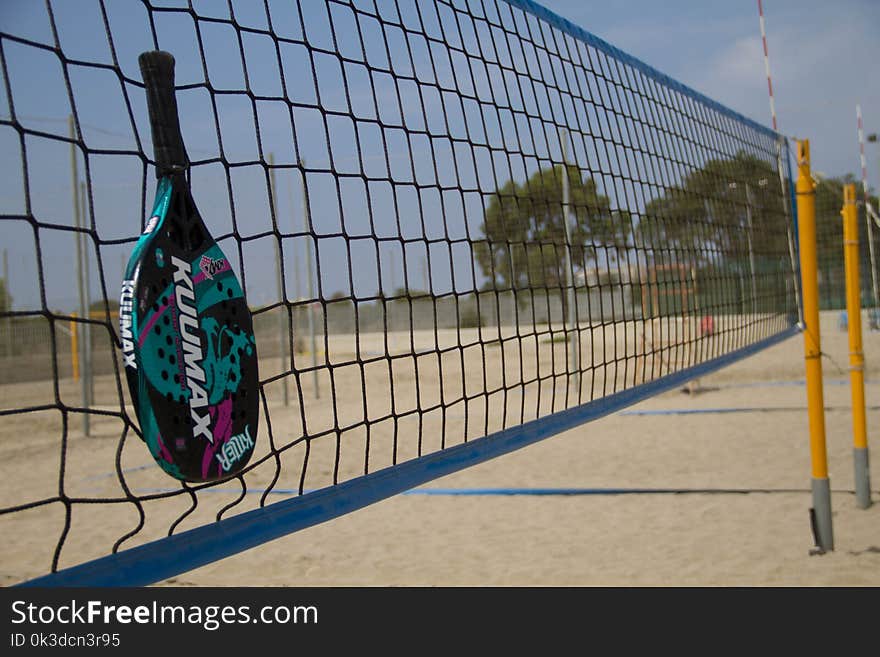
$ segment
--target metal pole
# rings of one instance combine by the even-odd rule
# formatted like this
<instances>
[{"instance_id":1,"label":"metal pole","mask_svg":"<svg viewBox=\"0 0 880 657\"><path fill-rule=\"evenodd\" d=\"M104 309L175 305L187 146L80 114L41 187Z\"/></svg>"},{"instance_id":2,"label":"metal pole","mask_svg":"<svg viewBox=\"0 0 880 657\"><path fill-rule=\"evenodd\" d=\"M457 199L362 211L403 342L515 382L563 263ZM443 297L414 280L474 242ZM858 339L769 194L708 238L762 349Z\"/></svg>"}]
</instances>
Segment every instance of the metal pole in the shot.
<instances>
[{"instance_id":1,"label":"metal pole","mask_svg":"<svg viewBox=\"0 0 880 657\"><path fill-rule=\"evenodd\" d=\"M869 314L869 326L871 330L880 330L880 306L876 302ZM880 227L880 217L874 210L870 204L866 201L865 205L866 217L870 228L872 222L876 223ZM871 274L873 283L876 289L877 267L877 262L871 254L870 258ZM868 238L873 246L874 241L871 228ZM873 251L872 245L869 249L869 256Z\"/></svg>"},{"instance_id":2,"label":"metal pole","mask_svg":"<svg viewBox=\"0 0 880 657\"><path fill-rule=\"evenodd\" d=\"M800 287L800 278L797 274L798 267L795 251L793 229L794 221L787 221L787 238L791 265L792 283L797 309L797 318L799 323L803 323L802 297ZM785 142L784 137L780 136L776 143L777 171L780 184L782 208L787 220L791 219L791 206L785 199L789 198L790 188L786 183L782 165L782 147ZM788 161L788 152L786 148L786 161Z\"/></svg>"},{"instance_id":3,"label":"metal pole","mask_svg":"<svg viewBox=\"0 0 880 657\"><path fill-rule=\"evenodd\" d=\"M71 359L72 377L74 381L80 380L79 361L79 352L80 354L78 335L78 312L73 312L70 322L71 350Z\"/></svg>"},{"instance_id":4,"label":"metal pole","mask_svg":"<svg viewBox=\"0 0 880 657\"><path fill-rule=\"evenodd\" d=\"M291 332L294 337L293 342L293 349L294 353L305 351L301 341L302 337L300 329L302 322L302 309L298 306L290 313L291 327ZM294 243L292 263L288 263L292 268L294 283L295 302L298 304L303 301L303 296L300 271L301 264L296 247L296 243ZM293 185L288 188L291 211L296 206L294 196Z\"/></svg>"},{"instance_id":5,"label":"metal pole","mask_svg":"<svg viewBox=\"0 0 880 657\"><path fill-rule=\"evenodd\" d=\"M873 306L876 312L880 305L880 296L878 296L877 263L874 247L873 228L873 222L868 210L869 200L869 195L867 183L867 173L866 160L864 152L864 135L862 121L861 106L857 104L857 114L858 134L860 150L861 178L862 182L864 201L866 208L865 216L867 225L867 238L869 247L873 300Z\"/></svg>"},{"instance_id":6,"label":"metal pole","mask_svg":"<svg viewBox=\"0 0 880 657\"><path fill-rule=\"evenodd\" d=\"M697 277L696 267L692 265L690 269L694 311L695 317L695 323L701 322L701 312L699 300L698 280ZM701 387L700 384L700 378L696 378L690 388L693 391L699 391ZM691 346L697 343L691 342Z\"/></svg>"},{"instance_id":7,"label":"metal pole","mask_svg":"<svg viewBox=\"0 0 880 657\"><path fill-rule=\"evenodd\" d=\"M778 133L778 126L769 60L769 54L767 42L765 20L763 10L762 1L758 0L758 7L760 30L763 48L765 71L768 85L769 103L773 130L778 136L776 144L777 152L777 170L782 193L781 200L786 219L790 217L790 209L786 199L788 195L786 183L782 165L782 147L786 138ZM798 321L803 325L803 317L802 296L799 287L799 278L796 272L797 270L794 245L794 237L792 233L792 222L787 225L787 234L792 271L792 278L798 314Z\"/></svg>"},{"instance_id":8,"label":"metal pole","mask_svg":"<svg viewBox=\"0 0 880 657\"><path fill-rule=\"evenodd\" d=\"M92 353L91 328L89 324L84 324L84 356L83 371L87 384L87 407L91 406L95 398L94 387L94 378L91 366L92 360ZM87 313L86 318L91 319L90 271L88 248L88 239L87 235L82 235L83 247L83 269L84 291ZM80 181L80 195L82 224L87 225L87 198L85 181Z\"/></svg>"},{"instance_id":9,"label":"metal pole","mask_svg":"<svg viewBox=\"0 0 880 657\"><path fill-rule=\"evenodd\" d=\"M809 140L797 142L798 177L797 182L798 229L803 297L804 329L804 346L812 472L812 505L811 514L817 549L819 553L834 549L830 493L830 483L828 477L823 394L818 294L817 253L815 226L815 187L811 174Z\"/></svg>"},{"instance_id":10,"label":"metal pole","mask_svg":"<svg viewBox=\"0 0 880 657\"><path fill-rule=\"evenodd\" d=\"M428 256L426 255L425 259L421 263L422 274L423 284L423 291L426 295L430 293L430 285L428 273Z\"/></svg>"},{"instance_id":11,"label":"metal pole","mask_svg":"<svg viewBox=\"0 0 880 657\"><path fill-rule=\"evenodd\" d=\"M307 315L312 357L314 394L316 399L320 399L320 392L317 369L317 352L314 321L314 314L313 305L315 301L314 281L312 274L312 265L311 236L306 243L306 262L307 290L309 301ZM303 232L310 236L312 233L310 229L311 223L307 198L305 171L305 161L300 159L301 180Z\"/></svg>"},{"instance_id":12,"label":"metal pole","mask_svg":"<svg viewBox=\"0 0 880 657\"><path fill-rule=\"evenodd\" d=\"M880 307L880 297L877 291L878 287L877 282L877 255L874 251L874 222L872 221L867 208L868 201L866 199L865 204L865 221L868 225L868 257L871 261L871 290L874 294L874 307L875 313Z\"/></svg>"},{"instance_id":13,"label":"metal pole","mask_svg":"<svg viewBox=\"0 0 880 657\"><path fill-rule=\"evenodd\" d=\"M573 278L571 249L572 243L570 228L570 191L569 186L567 153L568 131L563 128L561 132L562 159L563 163L562 172L562 220L566 242L564 269L568 303L566 322L566 330L570 330L569 341L569 349L570 371L575 374L579 383L580 361L579 347Z\"/></svg>"},{"instance_id":14,"label":"metal pole","mask_svg":"<svg viewBox=\"0 0 880 657\"><path fill-rule=\"evenodd\" d=\"M518 316L518 297L516 272L513 254L513 246L508 237L508 253L510 272L510 279L511 293L513 306L512 310L513 314L513 318L511 322L511 326L515 326L516 334L519 335Z\"/></svg>"},{"instance_id":15,"label":"metal pole","mask_svg":"<svg viewBox=\"0 0 880 657\"><path fill-rule=\"evenodd\" d=\"M8 251L4 247L3 252L3 260L2 264L3 270L3 278L6 308L2 309L8 312L12 311L12 304L11 289L8 270ZM11 317L6 317L4 324L4 356L12 356L12 322Z\"/></svg>"},{"instance_id":16,"label":"metal pole","mask_svg":"<svg viewBox=\"0 0 880 657\"><path fill-rule=\"evenodd\" d=\"M758 299L757 294L756 273L755 260L752 237L753 230L752 211L751 207L752 201L750 187L746 182L745 187L746 193L747 231L747 235L750 265L751 275L751 281L752 303L753 313L757 316L757 307Z\"/></svg>"},{"instance_id":17,"label":"metal pole","mask_svg":"<svg viewBox=\"0 0 880 657\"><path fill-rule=\"evenodd\" d=\"M859 261L858 212L856 204L855 184L844 185L843 227L846 283L846 300L848 323L850 362L850 376L853 418L854 463L856 500L858 508L865 509L871 506L869 461L867 439L864 385L864 357L862 343Z\"/></svg>"},{"instance_id":18,"label":"metal pole","mask_svg":"<svg viewBox=\"0 0 880 657\"><path fill-rule=\"evenodd\" d=\"M72 199L75 229L81 229L79 196L79 184L75 138L76 138L74 117L69 115L68 123L69 127L71 165ZM79 301L79 316L84 319L88 317L88 309L86 304L83 281L83 264L82 243L80 234L78 230L75 235L76 273ZM79 339L79 357L83 370L83 376L80 377L82 406L88 407L88 384L85 374L85 362L86 356L84 346L87 331L83 330L83 339ZM82 426L84 435L88 437L90 430L88 413L82 413Z\"/></svg>"},{"instance_id":19,"label":"metal pole","mask_svg":"<svg viewBox=\"0 0 880 657\"><path fill-rule=\"evenodd\" d=\"M283 286L282 261L283 253L280 238L275 240L276 258L277 286L278 297L281 304L279 308L279 349L281 365L280 364L281 373L284 374L288 356L287 348L289 336L286 313L287 307L283 294ZM274 154L270 152L268 156L270 179L270 191L273 215L277 218L278 214L274 160ZM282 375L282 394L284 407L289 405L289 394L287 377Z\"/></svg>"},{"instance_id":20,"label":"metal pole","mask_svg":"<svg viewBox=\"0 0 880 657\"><path fill-rule=\"evenodd\" d=\"M392 255L390 262L390 296L395 297L397 292L396 275L396 263Z\"/></svg>"}]
</instances>

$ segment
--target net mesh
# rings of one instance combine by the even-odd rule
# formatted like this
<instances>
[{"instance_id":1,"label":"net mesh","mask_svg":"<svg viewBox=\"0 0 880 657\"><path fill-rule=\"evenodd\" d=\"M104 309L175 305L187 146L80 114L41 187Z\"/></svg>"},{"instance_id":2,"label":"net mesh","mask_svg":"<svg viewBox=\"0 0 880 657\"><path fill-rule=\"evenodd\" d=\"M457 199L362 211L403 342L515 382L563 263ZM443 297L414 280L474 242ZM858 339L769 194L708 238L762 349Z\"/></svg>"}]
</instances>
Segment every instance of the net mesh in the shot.
<instances>
[{"instance_id":1,"label":"net mesh","mask_svg":"<svg viewBox=\"0 0 880 657\"><path fill-rule=\"evenodd\" d=\"M97 2L32 4L0 7L0 136L6 163L0 194L5 253L0 440L0 553L9 582L42 574L354 478L650 382L776 335L797 321L787 146L772 134L529 3L496 1L160 2ZM116 313L123 268L146 220L155 185L148 117L136 56L155 47L175 54L177 93L195 203L239 277L253 313L259 355L261 418L255 454L242 474L206 486L175 482L156 467L142 441L122 374Z\"/></svg>"},{"instance_id":2,"label":"net mesh","mask_svg":"<svg viewBox=\"0 0 880 657\"><path fill-rule=\"evenodd\" d=\"M846 310L846 299L842 211L843 205L843 185L856 184L857 195L860 287L862 308L869 309L876 307L874 296L873 281L877 274L877 264L872 261L869 240L873 236L875 259L880 252L880 225L875 223L869 235L862 185L851 176L839 178L820 178L816 183L816 227L820 309L825 310ZM877 197L869 195L868 200L876 213Z\"/></svg>"}]
</instances>

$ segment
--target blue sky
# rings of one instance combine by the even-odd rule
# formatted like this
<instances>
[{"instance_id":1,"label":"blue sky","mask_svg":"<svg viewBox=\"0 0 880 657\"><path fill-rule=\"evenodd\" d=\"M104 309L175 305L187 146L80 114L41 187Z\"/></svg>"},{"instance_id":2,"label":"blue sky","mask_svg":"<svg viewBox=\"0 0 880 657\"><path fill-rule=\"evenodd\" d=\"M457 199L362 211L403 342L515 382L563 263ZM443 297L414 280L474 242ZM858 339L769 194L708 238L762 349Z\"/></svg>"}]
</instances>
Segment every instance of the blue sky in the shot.
<instances>
[{"instance_id":1,"label":"blue sky","mask_svg":"<svg viewBox=\"0 0 880 657\"><path fill-rule=\"evenodd\" d=\"M810 140L815 169L832 177L850 172L860 176L859 149L856 126L856 103L861 103L866 132L880 132L880 74L875 63L880 62L880 3L876 0L764 0L763 4L779 131L786 135ZM757 1L637 0L598 2L578 0L543 0L545 7L685 84L766 126L771 124ZM869 184L880 189L880 144L866 144Z\"/></svg>"},{"instance_id":2,"label":"blue sky","mask_svg":"<svg viewBox=\"0 0 880 657\"><path fill-rule=\"evenodd\" d=\"M312 85L306 48L286 43L281 54L285 78L304 82L287 87L288 98L313 104L320 93L322 106L367 119L357 127L345 116L329 117L330 149L319 112L305 107L297 112L295 141L284 102L259 102L259 141L254 126L252 105L242 94L215 96L221 108L217 130L192 23L186 12L155 12L159 46L176 54L178 84L194 86L178 92L185 140L192 161L196 200L214 235L229 234L235 224L241 235L253 236L272 228L264 167L252 164L272 151L277 164L294 165L296 144L313 168L335 167L338 172L377 175L387 166L395 180L405 179L410 163L417 177L446 186L463 143L437 141L438 172L433 173L418 153L408 160L404 130L386 130L389 152L385 157L374 119L432 132L440 104L447 111L452 137L484 131L476 140L505 142L511 124L480 127L469 107L457 108L448 95L426 86L427 125L402 89L402 107L397 109L390 75L374 76L376 108L363 66L346 66L350 94L344 95L337 59L318 53L313 60L318 82ZM339 179L318 170L307 177L314 230L320 235L321 295L342 291L362 297L400 286L405 272L412 288L421 288L429 274L434 292L464 291L480 285L463 241L479 226L482 208L480 194L451 194L378 184L366 188L355 178ZM815 170L830 176L859 171L854 105L861 101L867 131L880 131L880 76L871 76L870 64L880 60L880 3L869 0L845 0L833 3L766 0L765 10L779 126L783 134L811 139ZM544 0L545 7L677 80L768 127L770 120L756 2ZM108 296L116 296L122 267L150 208L142 208L143 161L131 151L152 151L142 90L103 68L73 65L68 68L84 141L90 149L107 151L89 156L91 199L89 218L97 228ZM62 68L53 52L4 39L4 50L19 121L28 128L66 138L70 108ZM254 93L277 98L282 94L271 39L244 34L245 66L240 62L235 31L227 24L200 20L210 81L217 89L243 89L246 66ZM28 135L29 182L34 215L47 224L72 225L69 145L61 141ZM97 1L52 2L61 45L69 59L108 65L111 57ZM140 1L108 0L105 6L123 76L138 81L137 54L152 47L146 11ZM41 228L39 235L48 306L70 311L75 305L72 232ZM10 249L10 276L17 310L40 308L33 229L27 221L3 221L3 247ZM43 2L5 0L0 3L0 30L40 43L55 43ZM0 169L0 213L23 213L22 172L18 134L12 127L0 126L0 147L7 154ZM245 241L243 251L252 305L275 300L272 237ZM277 170L277 211L279 228L288 233L300 231L299 171L293 166ZM284 242L288 299L304 293L304 238L292 237ZM302 19L312 45L334 49L326 11L321 4L305 0ZM277 34L298 41L304 31L287 0L268 0ZM495 188L484 176L497 165L485 148L472 166L459 169L459 184L484 190ZM375 20L361 24L367 64L387 67L387 59ZM262 2L233 2L238 23L265 29ZM204 17L229 15L226 0L194 0L195 12ZM437 83L442 88L468 65L455 55L446 66L438 66ZM392 30L384 36L390 41L392 68L408 66L395 53L404 52L401 36ZM877 188L880 146L867 145L869 182ZM370 231L381 237L443 239L442 227L454 244L390 241L377 244ZM576 161L602 164L603 154L574 143ZM528 144L538 155L559 161L559 144L550 142ZM222 151L227 160L241 165L231 170L232 202L228 197L224 166L214 161ZM612 181L597 181L616 207L626 202ZM90 245L92 299L98 292L97 251ZM559 111L552 102L523 98L544 115ZM360 166L351 147L337 151L338 144L351 143L356 129L363 157ZM364 210L368 196L375 216L400 219L369 225ZM341 40L336 46L347 57L360 57L351 40ZM350 9L334 3L333 20L344 26ZM412 21L412 0L400 0L402 21ZM150 205L155 183L151 168L146 174L146 204ZM5 87L0 90L0 116L10 115ZM237 249L231 239L222 247L237 265ZM428 138L417 135L414 148L429 152ZM537 166L536 161L509 176L521 179ZM185 6L184 0L155 0L154 5ZM462 36L466 50L478 48L472 34ZM380 2L380 15L395 5ZM413 64L427 61L427 49ZM135 123L129 119L126 100L130 103ZM80 176L86 170L79 154Z\"/></svg>"}]
</instances>

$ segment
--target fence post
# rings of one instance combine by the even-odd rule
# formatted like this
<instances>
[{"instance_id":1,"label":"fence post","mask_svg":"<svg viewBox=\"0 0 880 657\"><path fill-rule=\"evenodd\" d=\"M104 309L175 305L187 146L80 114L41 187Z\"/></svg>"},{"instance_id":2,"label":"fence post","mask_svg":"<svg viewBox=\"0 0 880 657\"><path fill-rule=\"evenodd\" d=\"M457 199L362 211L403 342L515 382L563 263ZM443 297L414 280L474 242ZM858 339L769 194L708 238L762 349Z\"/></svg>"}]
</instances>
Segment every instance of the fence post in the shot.
<instances>
[{"instance_id":1,"label":"fence post","mask_svg":"<svg viewBox=\"0 0 880 657\"><path fill-rule=\"evenodd\" d=\"M828 477L826 448L819 317L815 209L815 187L811 174L809 140L797 141L797 153L798 175L796 188L803 303L803 329L812 472L812 501L811 516L816 544L819 553L834 549L830 493L830 483Z\"/></svg>"},{"instance_id":2,"label":"fence post","mask_svg":"<svg viewBox=\"0 0 880 657\"><path fill-rule=\"evenodd\" d=\"M562 220L565 240L564 267L565 282L567 298L567 312L563 318L564 329L568 334L569 368L576 386L580 391L580 344L572 262L572 241L570 223L570 190L568 174L568 129L561 129L560 135L562 154Z\"/></svg>"},{"instance_id":3,"label":"fence post","mask_svg":"<svg viewBox=\"0 0 880 657\"><path fill-rule=\"evenodd\" d=\"M6 308L4 310L8 312L12 311L12 305L11 288L8 270L8 252L4 247L2 257L2 269ZM11 357L13 354L12 339L12 317L6 317L4 324L4 356Z\"/></svg>"},{"instance_id":4,"label":"fence post","mask_svg":"<svg viewBox=\"0 0 880 657\"><path fill-rule=\"evenodd\" d=\"M316 399L320 399L320 390L317 367L317 352L314 321L314 305L317 301L315 294L312 273L312 253L311 244L307 241L305 255L306 259L307 287L309 300L307 318L310 337L310 344L312 355L312 374L314 394ZM302 228L307 240L311 240L311 222L309 205L308 201L305 162L301 159L299 163L301 176ZM329 344L327 335L325 334L325 344ZM329 333L329 329L325 332Z\"/></svg>"},{"instance_id":5,"label":"fence post","mask_svg":"<svg viewBox=\"0 0 880 657\"><path fill-rule=\"evenodd\" d=\"M276 259L277 289L280 304L279 309L279 346L281 366L280 370L282 387L282 398L284 406L289 406L288 378L285 374L289 365L287 348L289 339L289 331L287 317L287 304L284 296L283 273L283 266L282 262L283 252L280 235L275 240ZM274 154L270 151L268 158L272 211L276 219L276 228L278 223L278 211L274 162Z\"/></svg>"},{"instance_id":6,"label":"fence post","mask_svg":"<svg viewBox=\"0 0 880 657\"><path fill-rule=\"evenodd\" d=\"M859 257L858 215L856 203L856 192L854 184L844 185L844 204L842 209L846 284L846 303L848 323L850 378L852 403L855 482L856 501L859 508L865 509L871 506L869 462L868 453L864 385L864 359L862 342Z\"/></svg>"},{"instance_id":7,"label":"fence post","mask_svg":"<svg viewBox=\"0 0 880 657\"><path fill-rule=\"evenodd\" d=\"M72 204L74 223L76 230L75 235L76 271L80 316L84 321L89 319L89 309L85 294L83 275L83 245L80 230L82 226L79 196L80 191L76 151L76 129L73 115L69 115L68 122L70 143L71 176L72 184ZM81 389L81 402L83 407L89 407L89 396L88 367L86 345L89 339L88 324L83 322L82 339L78 341L82 352L79 356L82 368ZM83 435L90 436L90 425L88 412L83 412L82 421Z\"/></svg>"},{"instance_id":8,"label":"fence post","mask_svg":"<svg viewBox=\"0 0 880 657\"><path fill-rule=\"evenodd\" d=\"M72 315L73 319L70 320L71 354L72 376L74 381L78 381L80 377L79 368L79 359L78 330L77 313L73 311Z\"/></svg>"},{"instance_id":9,"label":"fence post","mask_svg":"<svg viewBox=\"0 0 880 657\"><path fill-rule=\"evenodd\" d=\"M94 374L92 370L93 359L92 354L92 337L91 324L87 323L83 325L83 360L82 367L85 386L83 390L83 407L90 408L95 399L94 385ZM82 238L83 247L82 252L83 257L82 282L84 293L85 319L92 319L90 288L90 273L88 249L88 236L78 234L77 238ZM85 181L80 181L80 192L79 197L81 205L80 211L81 227L87 226L87 190ZM89 426L89 415L85 413L84 425Z\"/></svg>"}]
</instances>

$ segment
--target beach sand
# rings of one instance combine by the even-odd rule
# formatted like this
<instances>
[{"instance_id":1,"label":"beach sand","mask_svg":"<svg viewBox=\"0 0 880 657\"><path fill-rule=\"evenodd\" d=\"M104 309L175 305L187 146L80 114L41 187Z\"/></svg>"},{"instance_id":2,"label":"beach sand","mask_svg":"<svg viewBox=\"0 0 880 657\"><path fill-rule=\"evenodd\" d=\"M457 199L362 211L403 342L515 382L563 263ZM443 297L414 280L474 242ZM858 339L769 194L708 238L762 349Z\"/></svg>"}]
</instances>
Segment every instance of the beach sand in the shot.
<instances>
[{"instance_id":1,"label":"beach sand","mask_svg":"<svg viewBox=\"0 0 880 657\"><path fill-rule=\"evenodd\" d=\"M699 394L673 390L528 447L426 484L422 489L616 489L618 494L526 495L400 495L158 583L171 586L464 586L878 586L880 577L880 456L872 458L872 508L859 510L854 500L853 446L847 334L837 329L837 313L822 313L825 414L835 551L816 555L809 517L811 468L803 368L803 339L799 335L699 380ZM71 496L124 495L113 472L117 453L132 491L175 485L155 468L139 440L131 433L119 450L119 420L96 421L93 438L77 436L78 415L70 413L64 492ZM58 447L34 437L58 431L58 419L47 413L8 416L0 445L0 492L4 506L58 492ZM64 505L57 503L0 516L0 584L13 584L47 572L64 518ZM130 504L73 506L73 521L58 565L63 568L106 553L125 532L139 526L137 507ZM865 331L869 448L880 451L880 333ZM123 549L164 535L172 521L190 506L189 495L144 504L145 525ZM201 495L198 509L181 522L176 532L207 522L239 495L234 485L227 494ZM333 479L332 439L312 453L305 488L319 488ZM301 444L283 452L278 489L297 488L304 451ZM356 450L353 438L336 469L341 481L363 470L363 449ZM299 409L273 410L274 429L296 435ZM247 480L250 490L268 486L276 470L271 458ZM371 471L381 466L388 445L376 444ZM230 513L256 507L261 495L250 495ZM415 448L401 440L399 456L409 458ZM27 433L33 440L12 442L11 432ZM652 411L699 410L704 413L656 414ZM624 492L620 489L660 489L654 492ZM273 493L267 503L286 497Z\"/></svg>"}]
</instances>

